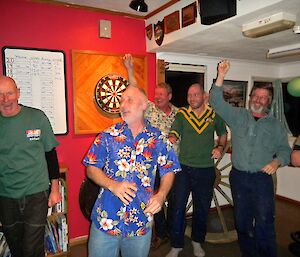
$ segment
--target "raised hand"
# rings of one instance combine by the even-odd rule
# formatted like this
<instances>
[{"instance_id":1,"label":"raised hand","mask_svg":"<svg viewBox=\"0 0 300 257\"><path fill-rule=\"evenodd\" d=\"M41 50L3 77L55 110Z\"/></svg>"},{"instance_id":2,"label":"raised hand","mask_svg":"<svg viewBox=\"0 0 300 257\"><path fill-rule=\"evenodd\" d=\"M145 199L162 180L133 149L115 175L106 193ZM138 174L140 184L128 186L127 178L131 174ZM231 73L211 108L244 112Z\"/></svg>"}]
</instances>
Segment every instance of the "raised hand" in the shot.
<instances>
[{"instance_id":1,"label":"raised hand","mask_svg":"<svg viewBox=\"0 0 300 257\"><path fill-rule=\"evenodd\" d=\"M125 66L127 70L132 70L133 68L133 59L131 55L132 54L125 54L123 58L123 60L124 66Z\"/></svg>"},{"instance_id":2,"label":"raised hand","mask_svg":"<svg viewBox=\"0 0 300 257\"><path fill-rule=\"evenodd\" d=\"M222 75L226 76L225 75L228 71L230 67L230 63L229 60L225 59L223 60L221 60L218 64L217 71L218 69L218 75Z\"/></svg>"}]
</instances>

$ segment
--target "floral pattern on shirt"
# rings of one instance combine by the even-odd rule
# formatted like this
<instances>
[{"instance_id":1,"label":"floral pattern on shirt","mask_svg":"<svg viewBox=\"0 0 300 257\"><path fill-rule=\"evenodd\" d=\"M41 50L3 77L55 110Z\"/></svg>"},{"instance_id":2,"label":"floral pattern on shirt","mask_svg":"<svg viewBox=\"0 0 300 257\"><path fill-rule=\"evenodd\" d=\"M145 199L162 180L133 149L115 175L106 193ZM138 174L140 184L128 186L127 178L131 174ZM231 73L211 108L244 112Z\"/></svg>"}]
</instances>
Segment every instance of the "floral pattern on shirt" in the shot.
<instances>
[{"instance_id":1,"label":"floral pattern on shirt","mask_svg":"<svg viewBox=\"0 0 300 257\"><path fill-rule=\"evenodd\" d=\"M128 206L124 205L119 198L114 195L108 190L102 188L95 203L91 216L92 220L96 227L102 231L111 235L119 235L124 237L139 236L143 235L149 231L152 225L152 216L145 215L143 211L146 207L147 202L153 194L153 190L156 172L157 168L161 176L169 172L176 172L180 170L180 166L174 150L164 134L156 128L151 126L146 121L146 125L141 133L134 138L126 123L119 123L109 128L97 136L83 161L86 166L90 165L100 168L105 172L107 176L119 182L127 181L136 183L138 190L135 198Z\"/></svg>"},{"instance_id":2,"label":"floral pattern on shirt","mask_svg":"<svg viewBox=\"0 0 300 257\"><path fill-rule=\"evenodd\" d=\"M148 105L146 110L144 116L150 123L153 126L157 128L167 135L168 136L171 126L175 119L175 117L179 109L179 108L170 103L171 113L168 115L158 108L153 102L149 101L148 100ZM179 152L179 139L173 146L174 149L178 156Z\"/></svg>"}]
</instances>

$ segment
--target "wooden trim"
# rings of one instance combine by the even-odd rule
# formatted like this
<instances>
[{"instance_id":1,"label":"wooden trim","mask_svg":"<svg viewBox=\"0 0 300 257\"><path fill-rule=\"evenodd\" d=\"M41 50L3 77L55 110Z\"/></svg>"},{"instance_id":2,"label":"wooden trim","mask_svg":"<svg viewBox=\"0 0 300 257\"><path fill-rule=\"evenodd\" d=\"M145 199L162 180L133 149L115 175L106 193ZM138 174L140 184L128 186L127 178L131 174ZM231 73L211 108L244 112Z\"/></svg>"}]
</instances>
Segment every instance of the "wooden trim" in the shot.
<instances>
[{"instance_id":1,"label":"wooden trim","mask_svg":"<svg viewBox=\"0 0 300 257\"><path fill-rule=\"evenodd\" d=\"M88 242L88 235L84 235L86 236L81 236L74 238L70 239L69 244L70 248L76 246L80 245L85 244Z\"/></svg>"},{"instance_id":2,"label":"wooden trim","mask_svg":"<svg viewBox=\"0 0 300 257\"><path fill-rule=\"evenodd\" d=\"M278 200L290 203L295 205L300 206L300 201L299 201L285 197L280 195L276 195L276 200Z\"/></svg>"},{"instance_id":3,"label":"wooden trim","mask_svg":"<svg viewBox=\"0 0 300 257\"><path fill-rule=\"evenodd\" d=\"M99 12L105 13L113 15L124 16L130 17L138 19L143 19L145 20L153 16L174 4L180 1L181 0L171 0L159 8L144 16L140 15L138 15L122 12L118 12L105 9L80 5L63 2L54 0L26 0L29 1L40 3L45 3L60 6L70 7L82 9L90 11Z\"/></svg>"},{"instance_id":4,"label":"wooden trim","mask_svg":"<svg viewBox=\"0 0 300 257\"><path fill-rule=\"evenodd\" d=\"M94 51L86 51L72 49L73 88L73 110L75 135L82 134L96 134L113 125L122 121L121 117L116 113L110 113L103 111L95 101L95 89L101 79L113 74L116 76L120 76L125 79L128 75L122 59L124 54L105 53ZM146 93L148 90L148 79L147 66L148 60L146 55L133 55L133 57L135 72L134 76L139 87L144 89ZM87 63L90 65L82 65Z\"/></svg>"},{"instance_id":5,"label":"wooden trim","mask_svg":"<svg viewBox=\"0 0 300 257\"><path fill-rule=\"evenodd\" d=\"M157 77L156 75L157 79L156 77L157 84L162 83L166 82L165 81L165 64L164 60L160 59L157 59L156 67L156 71Z\"/></svg>"},{"instance_id":6,"label":"wooden trim","mask_svg":"<svg viewBox=\"0 0 300 257\"><path fill-rule=\"evenodd\" d=\"M170 1L164 5L150 13L143 18L147 19L166 9L176 3L180 1L181 0L172 0Z\"/></svg>"},{"instance_id":7,"label":"wooden trim","mask_svg":"<svg viewBox=\"0 0 300 257\"><path fill-rule=\"evenodd\" d=\"M86 6L69 3L53 0L31 0L33 2L50 4L58 6L63 6L68 8L72 7L73 8L83 9L84 10L98 12L114 15L122 16L126 16L138 19L144 19L146 18L140 15L130 14L123 12L112 11L110 10L99 8Z\"/></svg>"}]
</instances>

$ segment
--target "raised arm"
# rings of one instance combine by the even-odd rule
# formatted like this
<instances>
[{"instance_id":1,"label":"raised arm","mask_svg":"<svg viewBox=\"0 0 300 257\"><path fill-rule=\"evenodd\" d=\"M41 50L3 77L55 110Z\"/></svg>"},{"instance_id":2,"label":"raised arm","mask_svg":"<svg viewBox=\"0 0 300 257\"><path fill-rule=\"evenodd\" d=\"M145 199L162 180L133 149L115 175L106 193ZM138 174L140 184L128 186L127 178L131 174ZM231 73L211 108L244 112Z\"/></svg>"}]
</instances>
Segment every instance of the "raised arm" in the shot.
<instances>
[{"instance_id":1,"label":"raised arm","mask_svg":"<svg viewBox=\"0 0 300 257\"><path fill-rule=\"evenodd\" d=\"M235 117L240 116L240 111L245 111L240 108L234 107L224 100L223 93L223 87L222 87L225 76L230 68L230 64L228 60L222 60L222 61L218 63L217 72L217 78L215 82L212 86L210 90L209 98L209 102L219 116L226 122L229 127L236 126L234 125L241 122L243 122Z\"/></svg>"},{"instance_id":2,"label":"raised arm","mask_svg":"<svg viewBox=\"0 0 300 257\"><path fill-rule=\"evenodd\" d=\"M225 76L227 73L230 67L230 62L227 60L222 60L222 61L218 63L217 72L218 70L217 78L215 82L215 85L220 87L224 84L223 83Z\"/></svg>"},{"instance_id":3,"label":"raised arm","mask_svg":"<svg viewBox=\"0 0 300 257\"><path fill-rule=\"evenodd\" d=\"M123 62L125 67L126 67L128 75L128 80L131 85L136 86L137 84L137 82L134 76L134 62L132 57L131 54L125 54L123 58Z\"/></svg>"}]
</instances>

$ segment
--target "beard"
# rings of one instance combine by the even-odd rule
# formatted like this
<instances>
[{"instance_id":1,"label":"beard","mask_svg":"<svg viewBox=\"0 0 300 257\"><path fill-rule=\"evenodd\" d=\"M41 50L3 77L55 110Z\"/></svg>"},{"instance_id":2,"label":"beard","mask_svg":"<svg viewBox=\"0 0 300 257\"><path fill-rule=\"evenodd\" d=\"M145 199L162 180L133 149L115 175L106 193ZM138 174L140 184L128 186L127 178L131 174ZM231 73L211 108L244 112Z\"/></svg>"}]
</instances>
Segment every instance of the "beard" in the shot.
<instances>
[{"instance_id":1,"label":"beard","mask_svg":"<svg viewBox=\"0 0 300 257\"><path fill-rule=\"evenodd\" d=\"M254 104L250 104L250 109L253 113L262 114L268 114L270 110L268 107L261 106L257 108L257 107L254 106Z\"/></svg>"}]
</instances>

